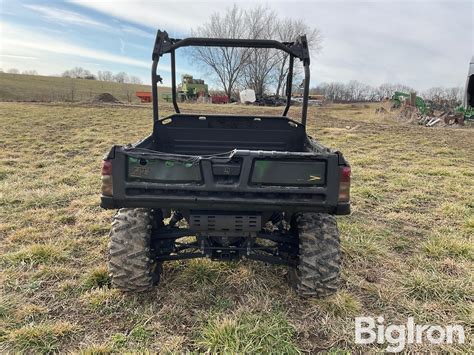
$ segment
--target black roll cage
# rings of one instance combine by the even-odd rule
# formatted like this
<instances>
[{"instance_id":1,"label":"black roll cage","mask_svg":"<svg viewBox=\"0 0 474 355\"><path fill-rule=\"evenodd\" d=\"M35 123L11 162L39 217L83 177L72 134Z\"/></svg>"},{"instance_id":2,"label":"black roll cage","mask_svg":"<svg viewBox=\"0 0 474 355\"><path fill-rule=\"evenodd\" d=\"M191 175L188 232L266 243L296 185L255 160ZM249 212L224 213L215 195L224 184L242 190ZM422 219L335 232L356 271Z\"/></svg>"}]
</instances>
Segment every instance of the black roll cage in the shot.
<instances>
[{"instance_id":1,"label":"black roll cage","mask_svg":"<svg viewBox=\"0 0 474 355\"><path fill-rule=\"evenodd\" d=\"M171 60L172 101L176 113L180 113L176 98L176 75L175 50L182 47L192 46L211 47L233 47L256 48L272 48L284 51L290 55L289 68L286 87L286 94L287 98L285 107L282 116L286 116L291 105L292 83L293 76L294 58L298 58L303 62L304 72L304 86L301 119L301 123L305 126L306 124L308 104L310 73L309 67L310 59L308 45L306 35L301 36L294 42L281 42L274 40L250 39L233 39L211 38L191 38L179 39L169 38L167 31L158 30L153 51L152 58L153 62L152 67L153 120L157 122L159 118L158 111L158 93L157 84L163 80L157 73L159 58L164 54L171 54Z\"/></svg>"}]
</instances>

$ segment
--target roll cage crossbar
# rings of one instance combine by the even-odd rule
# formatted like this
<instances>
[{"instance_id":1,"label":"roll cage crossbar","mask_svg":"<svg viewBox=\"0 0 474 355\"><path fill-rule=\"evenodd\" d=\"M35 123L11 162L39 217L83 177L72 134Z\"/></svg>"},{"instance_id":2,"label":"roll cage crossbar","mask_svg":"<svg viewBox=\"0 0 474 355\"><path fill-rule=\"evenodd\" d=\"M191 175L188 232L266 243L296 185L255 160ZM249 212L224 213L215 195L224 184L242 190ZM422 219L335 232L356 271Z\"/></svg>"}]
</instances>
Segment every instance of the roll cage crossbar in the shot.
<instances>
[{"instance_id":1,"label":"roll cage crossbar","mask_svg":"<svg viewBox=\"0 0 474 355\"><path fill-rule=\"evenodd\" d=\"M286 116L291 104L292 84L293 74L294 58L298 58L303 62L304 72L303 97L301 119L301 124L306 125L309 89L310 73L309 69L310 59L306 36L301 36L294 42L281 42L274 40L250 39L232 39L210 38L191 38L179 39L169 38L167 32L158 30L153 51L152 58L153 62L152 69L153 116L155 122L158 120L158 91L157 84L163 80L157 73L159 58L164 54L171 54L171 73L172 95L172 102L176 113L180 113L176 96L176 72L175 53L176 49L189 46L210 47L232 47L255 48L271 48L281 50L289 54L289 67L286 85L286 94L287 98L285 107L282 116Z\"/></svg>"}]
</instances>

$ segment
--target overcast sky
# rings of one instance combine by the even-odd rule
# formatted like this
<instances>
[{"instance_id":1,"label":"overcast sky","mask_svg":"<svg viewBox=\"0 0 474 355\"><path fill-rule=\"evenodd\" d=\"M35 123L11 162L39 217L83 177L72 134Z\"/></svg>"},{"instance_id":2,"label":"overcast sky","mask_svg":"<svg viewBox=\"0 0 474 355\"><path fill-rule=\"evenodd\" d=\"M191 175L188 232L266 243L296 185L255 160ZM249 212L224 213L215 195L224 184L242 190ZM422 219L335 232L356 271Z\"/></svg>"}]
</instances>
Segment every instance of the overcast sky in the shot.
<instances>
[{"instance_id":1,"label":"overcast sky","mask_svg":"<svg viewBox=\"0 0 474 355\"><path fill-rule=\"evenodd\" d=\"M401 83L423 90L433 86L462 86L465 82L469 61L474 53L474 12L473 1L309 1L303 2L291 1L273 2L253 0L237 2L244 7L251 7L259 3L266 4L281 17L300 18L320 30L323 36L323 50L312 58L312 86L322 82L358 80L373 85L379 85L386 82ZM214 11L222 11L233 3L224 1L204 2L199 1L105 0L37 1L30 0L0 0L0 67L5 71L12 67L22 70L35 69L41 74L58 74L75 66L81 66L95 73L99 70L124 71L139 77L149 84L151 52L156 29L167 30L172 37L186 37L195 28L205 22ZM200 75L184 58L178 57L178 72ZM159 69L168 70L168 61L163 61ZM165 74L165 84L169 84L169 76Z\"/></svg>"}]
</instances>

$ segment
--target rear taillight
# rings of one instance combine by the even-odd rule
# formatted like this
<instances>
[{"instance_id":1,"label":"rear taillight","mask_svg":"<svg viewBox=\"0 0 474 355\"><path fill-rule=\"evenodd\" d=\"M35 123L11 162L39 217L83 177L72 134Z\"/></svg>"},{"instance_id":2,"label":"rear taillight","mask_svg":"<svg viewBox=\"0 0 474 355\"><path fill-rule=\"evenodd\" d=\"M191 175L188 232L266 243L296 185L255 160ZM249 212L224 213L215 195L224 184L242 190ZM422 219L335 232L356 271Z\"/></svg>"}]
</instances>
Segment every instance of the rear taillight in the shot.
<instances>
[{"instance_id":1,"label":"rear taillight","mask_svg":"<svg viewBox=\"0 0 474 355\"><path fill-rule=\"evenodd\" d=\"M350 198L350 182L351 168L348 166L341 166L340 169L339 191L338 202L349 202Z\"/></svg>"},{"instance_id":2,"label":"rear taillight","mask_svg":"<svg viewBox=\"0 0 474 355\"><path fill-rule=\"evenodd\" d=\"M105 160L103 161L102 170L102 175L101 179L102 181L102 185L101 192L102 190L102 195L111 196L113 195L113 190L112 169L112 161L110 160Z\"/></svg>"}]
</instances>

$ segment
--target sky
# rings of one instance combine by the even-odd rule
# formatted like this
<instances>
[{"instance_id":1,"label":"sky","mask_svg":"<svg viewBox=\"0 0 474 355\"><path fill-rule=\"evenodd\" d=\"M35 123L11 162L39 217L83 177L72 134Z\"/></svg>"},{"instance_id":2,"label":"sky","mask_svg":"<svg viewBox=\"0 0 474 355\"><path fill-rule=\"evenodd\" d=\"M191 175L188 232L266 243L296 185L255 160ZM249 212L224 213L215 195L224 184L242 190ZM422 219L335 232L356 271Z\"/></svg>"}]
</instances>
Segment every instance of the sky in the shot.
<instances>
[{"instance_id":1,"label":"sky","mask_svg":"<svg viewBox=\"0 0 474 355\"><path fill-rule=\"evenodd\" d=\"M397 1L274 1L238 1L239 6L249 8L259 4L267 5L280 16L304 20L307 24L320 30L323 38L322 51L311 57L311 87L324 82L357 80L375 86L388 82L406 84L418 90L425 90L434 86L464 86L470 59L474 54L474 0L432 1L421 0ZM80 66L94 73L100 70L123 71L141 78L144 83L150 83L151 53L157 29L165 30L173 37L182 38L190 35L191 30L205 23L213 12L222 12L232 5L232 1L94 0L39 1L35 0L0 0L0 67L5 71L11 68L22 70L35 70L42 75L58 75L70 68ZM189 73L198 77L202 75L182 53L177 53L177 74ZM164 78L164 85L169 85L169 60L160 61L159 71Z\"/></svg>"}]
</instances>

